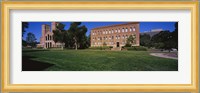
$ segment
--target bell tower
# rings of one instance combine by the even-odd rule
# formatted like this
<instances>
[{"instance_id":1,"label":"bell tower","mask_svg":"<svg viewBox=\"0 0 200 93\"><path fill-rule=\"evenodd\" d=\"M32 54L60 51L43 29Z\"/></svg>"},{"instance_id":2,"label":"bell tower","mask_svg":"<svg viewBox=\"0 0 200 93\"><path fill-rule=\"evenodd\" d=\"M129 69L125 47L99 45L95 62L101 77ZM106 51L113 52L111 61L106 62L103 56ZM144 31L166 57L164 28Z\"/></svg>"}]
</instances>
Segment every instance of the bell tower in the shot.
<instances>
[{"instance_id":1,"label":"bell tower","mask_svg":"<svg viewBox=\"0 0 200 93\"><path fill-rule=\"evenodd\" d=\"M57 27L58 22L52 22L51 25L52 30L51 30L53 33L53 30L56 30L56 25Z\"/></svg>"}]
</instances>

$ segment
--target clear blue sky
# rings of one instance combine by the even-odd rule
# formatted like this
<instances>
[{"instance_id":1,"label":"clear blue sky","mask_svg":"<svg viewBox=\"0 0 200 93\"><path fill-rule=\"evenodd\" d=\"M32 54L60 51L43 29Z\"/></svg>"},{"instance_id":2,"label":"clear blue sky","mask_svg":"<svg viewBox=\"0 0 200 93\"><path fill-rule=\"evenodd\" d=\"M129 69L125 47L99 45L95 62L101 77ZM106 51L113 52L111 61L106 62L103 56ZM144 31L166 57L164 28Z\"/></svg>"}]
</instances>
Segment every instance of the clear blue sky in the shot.
<instances>
[{"instance_id":1,"label":"clear blue sky","mask_svg":"<svg viewBox=\"0 0 200 93\"><path fill-rule=\"evenodd\" d=\"M174 26L175 22L140 22L140 32L149 31L152 29L161 29L165 30L174 31L175 27ZM51 25L51 22L29 22L29 28L27 28L25 33L23 37L24 40L26 40L27 33L30 32L34 34L35 34L36 38L37 38L37 42L39 42L41 35L42 32L41 31L42 27L41 26L42 24L46 24ZM91 29L94 28L98 27L111 25L116 24L120 24L125 23L127 22L82 22L81 26L82 25L85 25L88 29L87 33L85 34L88 35L89 35ZM65 27L66 31L69 27L71 22L61 22L66 25Z\"/></svg>"}]
</instances>

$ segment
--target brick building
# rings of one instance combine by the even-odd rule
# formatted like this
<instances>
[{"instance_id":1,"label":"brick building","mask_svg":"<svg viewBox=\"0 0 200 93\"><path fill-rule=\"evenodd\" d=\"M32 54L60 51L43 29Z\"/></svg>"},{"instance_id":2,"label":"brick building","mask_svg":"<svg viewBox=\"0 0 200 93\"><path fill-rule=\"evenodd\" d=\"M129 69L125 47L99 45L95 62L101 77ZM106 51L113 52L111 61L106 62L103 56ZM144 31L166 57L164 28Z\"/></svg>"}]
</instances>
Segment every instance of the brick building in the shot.
<instances>
[{"instance_id":1,"label":"brick building","mask_svg":"<svg viewBox=\"0 0 200 93\"><path fill-rule=\"evenodd\" d=\"M91 47L103 46L103 45L116 47L120 47L125 46L127 39L130 35L134 35L135 33L136 39L136 44L132 45L133 46L139 46L139 31L140 33L139 28L139 22L129 22L131 23L120 24L108 26L100 27L95 28L91 30Z\"/></svg>"},{"instance_id":2,"label":"brick building","mask_svg":"<svg viewBox=\"0 0 200 93\"><path fill-rule=\"evenodd\" d=\"M40 39L40 44L37 44L37 47L42 47L46 49L47 48L57 47L61 47L61 43L57 42L56 44L53 40L53 30L57 29L56 28L56 24L57 26L58 22L52 22L51 24L51 28L50 25L44 24L42 26L42 30L41 28L42 35Z\"/></svg>"}]
</instances>

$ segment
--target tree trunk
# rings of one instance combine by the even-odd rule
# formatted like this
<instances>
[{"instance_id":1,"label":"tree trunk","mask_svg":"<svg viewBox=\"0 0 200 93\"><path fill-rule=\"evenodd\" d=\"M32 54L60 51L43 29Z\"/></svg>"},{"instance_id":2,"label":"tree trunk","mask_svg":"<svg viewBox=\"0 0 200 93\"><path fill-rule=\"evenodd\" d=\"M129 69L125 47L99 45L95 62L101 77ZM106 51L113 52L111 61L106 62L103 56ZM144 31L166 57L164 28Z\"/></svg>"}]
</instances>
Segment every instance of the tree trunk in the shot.
<instances>
[{"instance_id":1,"label":"tree trunk","mask_svg":"<svg viewBox=\"0 0 200 93\"><path fill-rule=\"evenodd\" d=\"M74 36L75 44L75 50L77 50L77 46L78 47L76 38Z\"/></svg>"},{"instance_id":2,"label":"tree trunk","mask_svg":"<svg viewBox=\"0 0 200 93\"><path fill-rule=\"evenodd\" d=\"M63 43L61 43L61 50L65 50L63 48Z\"/></svg>"},{"instance_id":3,"label":"tree trunk","mask_svg":"<svg viewBox=\"0 0 200 93\"><path fill-rule=\"evenodd\" d=\"M76 41L75 44L75 50L77 50L77 46L78 46Z\"/></svg>"}]
</instances>

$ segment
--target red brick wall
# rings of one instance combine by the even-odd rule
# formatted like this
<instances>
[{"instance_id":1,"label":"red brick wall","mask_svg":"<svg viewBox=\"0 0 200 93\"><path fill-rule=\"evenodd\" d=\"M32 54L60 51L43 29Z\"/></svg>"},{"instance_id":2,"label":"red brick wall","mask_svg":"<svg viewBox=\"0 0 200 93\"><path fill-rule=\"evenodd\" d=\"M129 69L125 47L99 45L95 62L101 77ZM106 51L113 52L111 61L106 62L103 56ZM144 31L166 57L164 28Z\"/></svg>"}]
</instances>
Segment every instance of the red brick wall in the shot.
<instances>
[{"instance_id":1,"label":"red brick wall","mask_svg":"<svg viewBox=\"0 0 200 93\"><path fill-rule=\"evenodd\" d=\"M131 35L134 34L136 35L136 44L133 46L139 46L139 31L140 33L139 28L139 23L137 22L130 22L132 23L121 24L109 26L101 27L92 29L91 32L91 46L103 46L104 41L105 42L107 46L111 46L115 47L118 45L116 44L118 41L120 46L124 46L126 43L127 38ZM117 33L116 31L117 29Z\"/></svg>"}]
</instances>

